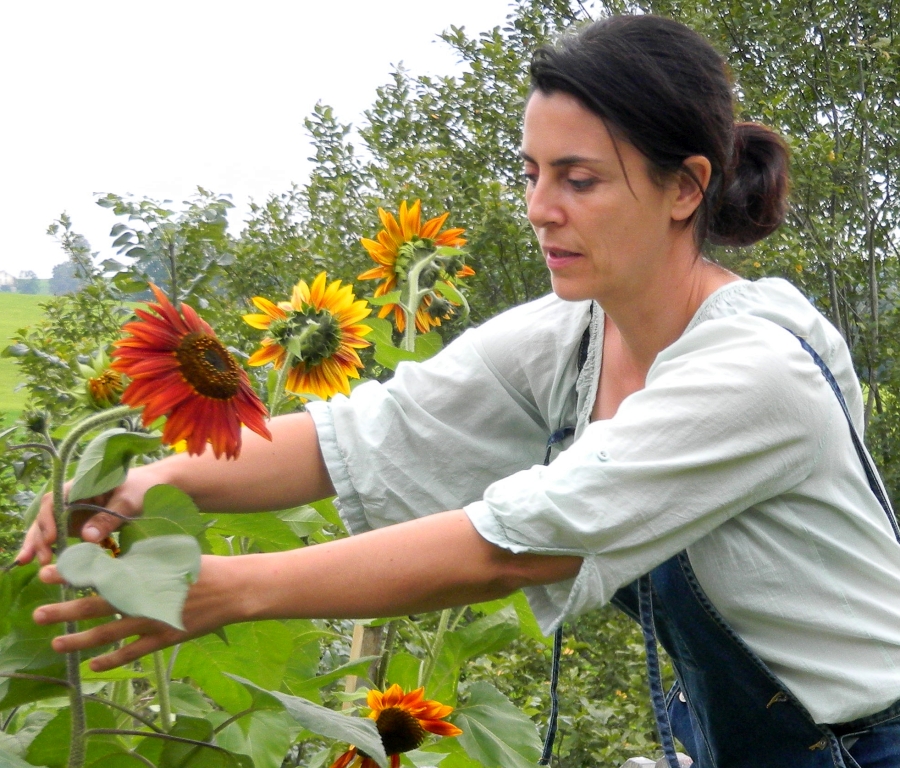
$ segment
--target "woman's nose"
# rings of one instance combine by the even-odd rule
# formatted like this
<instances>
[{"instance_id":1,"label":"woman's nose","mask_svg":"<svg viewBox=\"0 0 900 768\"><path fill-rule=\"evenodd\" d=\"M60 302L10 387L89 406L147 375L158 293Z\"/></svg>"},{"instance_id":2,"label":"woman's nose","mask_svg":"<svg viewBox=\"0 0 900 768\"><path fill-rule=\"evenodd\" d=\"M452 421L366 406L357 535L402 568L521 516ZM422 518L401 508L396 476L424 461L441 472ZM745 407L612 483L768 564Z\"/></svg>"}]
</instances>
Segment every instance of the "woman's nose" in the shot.
<instances>
[{"instance_id":1,"label":"woman's nose","mask_svg":"<svg viewBox=\"0 0 900 768\"><path fill-rule=\"evenodd\" d=\"M526 197L527 216L533 227L538 228L553 224L561 224L565 217L561 205L550 184L539 177L535 182L531 184Z\"/></svg>"}]
</instances>

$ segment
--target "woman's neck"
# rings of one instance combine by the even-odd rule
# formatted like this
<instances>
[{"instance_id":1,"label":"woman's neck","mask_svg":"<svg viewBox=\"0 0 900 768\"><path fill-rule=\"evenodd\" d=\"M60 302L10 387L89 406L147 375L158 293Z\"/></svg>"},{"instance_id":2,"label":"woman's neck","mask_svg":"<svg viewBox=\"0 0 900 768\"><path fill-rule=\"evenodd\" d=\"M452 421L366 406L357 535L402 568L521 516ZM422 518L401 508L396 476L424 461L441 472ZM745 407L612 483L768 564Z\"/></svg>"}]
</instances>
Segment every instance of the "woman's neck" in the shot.
<instances>
[{"instance_id":1,"label":"woman's neck","mask_svg":"<svg viewBox=\"0 0 900 768\"><path fill-rule=\"evenodd\" d=\"M634 370L647 372L658 354L681 336L703 302L717 289L740 278L736 275L699 256L682 275L672 275L667 279L645 284L639 296L617 301L615 296L601 301L607 322L619 338L623 353Z\"/></svg>"}]
</instances>

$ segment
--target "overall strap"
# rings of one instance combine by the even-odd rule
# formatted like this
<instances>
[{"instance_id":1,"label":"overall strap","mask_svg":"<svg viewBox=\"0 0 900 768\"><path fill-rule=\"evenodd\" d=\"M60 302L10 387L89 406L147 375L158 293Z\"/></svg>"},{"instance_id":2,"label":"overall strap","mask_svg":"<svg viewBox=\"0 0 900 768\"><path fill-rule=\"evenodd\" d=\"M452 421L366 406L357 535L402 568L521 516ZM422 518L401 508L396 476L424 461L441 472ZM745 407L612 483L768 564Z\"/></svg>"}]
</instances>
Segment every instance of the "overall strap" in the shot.
<instances>
[{"instance_id":1,"label":"overall strap","mask_svg":"<svg viewBox=\"0 0 900 768\"><path fill-rule=\"evenodd\" d=\"M662 682L657 647L657 637L653 606L653 584L649 573L637 580L637 611L644 638L651 698L661 745L669 768L679 768L673 733L665 698ZM854 447L872 491L888 518L895 536L900 542L900 529L877 471L854 426L847 406L839 386L829 368L813 348L801 337L791 331L818 367L837 398L846 419ZM686 553L681 556L686 560ZM823 749L827 746L822 742ZM829 740L833 742L833 735Z\"/></svg>"},{"instance_id":2,"label":"overall strap","mask_svg":"<svg viewBox=\"0 0 900 768\"><path fill-rule=\"evenodd\" d=\"M559 704L558 697L558 686L563 634L561 624L554 633L553 649L551 665L550 694L551 703L547 729L540 759L538 765L549 765L552 755L552 751L558 727ZM575 433L575 427L568 426L557 430L551 434L547 442L547 448L544 460L544 466L549 465L553 446L561 442ZM582 336L579 346L577 361L577 366L579 373L583 368L586 362L590 343L590 322ZM590 307L589 317L593 318L593 302Z\"/></svg>"},{"instance_id":3,"label":"overall strap","mask_svg":"<svg viewBox=\"0 0 900 768\"><path fill-rule=\"evenodd\" d=\"M839 386L829 368L815 350L802 337L792 332L788 331L797 338L802 348L808 352L820 370L839 401L849 427L854 447L866 474L869 485L890 522L896 538L900 543L900 528L878 473L854 426L847 406Z\"/></svg>"}]
</instances>

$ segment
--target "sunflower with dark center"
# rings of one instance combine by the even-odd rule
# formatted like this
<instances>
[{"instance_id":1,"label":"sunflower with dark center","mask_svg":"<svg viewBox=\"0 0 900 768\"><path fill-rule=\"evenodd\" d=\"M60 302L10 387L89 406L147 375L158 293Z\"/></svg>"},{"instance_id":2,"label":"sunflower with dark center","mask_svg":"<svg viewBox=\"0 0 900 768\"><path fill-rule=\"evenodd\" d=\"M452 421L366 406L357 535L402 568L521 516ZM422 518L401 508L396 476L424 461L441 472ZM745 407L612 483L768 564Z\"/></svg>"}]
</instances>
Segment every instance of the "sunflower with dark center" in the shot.
<instances>
[{"instance_id":1,"label":"sunflower with dark center","mask_svg":"<svg viewBox=\"0 0 900 768\"><path fill-rule=\"evenodd\" d=\"M440 231L450 214L445 213L421 224L421 202L417 199L410 207L405 200L401 202L397 218L379 207L378 212L383 228L377 235L377 241L361 237L361 243L378 266L359 275L359 280L378 279L382 281L376 288L374 294L376 298L389 294L406 282L409 268L414 261L425 256L428 251L441 247L462 248L467 242L461 235L466 231L458 227ZM432 297L427 294L415 315L416 329L424 334L433 326L440 326L443 316L429 314L427 310ZM393 312L396 329L402 333L406 326L406 313L399 304L384 304L377 315L383 319ZM476 274L460 260L454 264L457 268L442 275L442 279L449 282ZM438 276L436 272L431 277L431 282L419 287L432 287Z\"/></svg>"},{"instance_id":2,"label":"sunflower with dark center","mask_svg":"<svg viewBox=\"0 0 900 768\"><path fill-rule=\"evenodd\" d=\"M363 337L371 332L371 328L360 322L372 312L366 301L356 299L351 286L344 286L339 279L328 284L324 271L309 285L301 279L294 288L291 301L275 303L263 297L255 297L252 302L264 314L247 314L243 319L252 327L269 332L262 341L261 346L249 359L249 365L263 365L270 362L280 371L290 356L290 367L285 386L287 390L299 394L308 393L326 399L337 393L350 394L349 378L359 378L359 371L363 366L356 350L370 345Z\"/></svg>"},{"instance_id":3,"label":"sunflower with dark center","mask_svg":"<svg viewBox=\"0 0 900 768\"><path fill-rule=\"evenodd\" d=\"M429 732L441 736L459 736L463 731L443 719L453 711L453 707L424 698L424 687L405 694L400 686L395 684L386 691L370 690L367 696L367 703L371 710L369 717L374 720L386 753L390 758L390 768L400 768L400 754L419 748ZM331 768L378 768L377 763L369 756L355 747L351 747L332 764Z\"/></svg>"},{"instance_id":4,"label":"sunflower with dark center","mask_svg":"<svg viewBox=\"0 0 900 768\"><path fill-rule=\"evenodd\" d=\"M143 406L142 421L146 427L162 416L167 417L161 440L170 446L184 440L189 454L200 455L208 442L212 445L216 457L236 458L240 454L242 424L267 439L272 439L265 422L267 415L266 409L253 390L247 375L205 322L187 304L182 304L180 313L156 286L150 285L158 304L147 303L148 310L135 309L138 319L123 326L126 337L114 343L112 369L129 377L131 381L120 398L123 403L136 407Z\"/></svg>"}]
</instances>

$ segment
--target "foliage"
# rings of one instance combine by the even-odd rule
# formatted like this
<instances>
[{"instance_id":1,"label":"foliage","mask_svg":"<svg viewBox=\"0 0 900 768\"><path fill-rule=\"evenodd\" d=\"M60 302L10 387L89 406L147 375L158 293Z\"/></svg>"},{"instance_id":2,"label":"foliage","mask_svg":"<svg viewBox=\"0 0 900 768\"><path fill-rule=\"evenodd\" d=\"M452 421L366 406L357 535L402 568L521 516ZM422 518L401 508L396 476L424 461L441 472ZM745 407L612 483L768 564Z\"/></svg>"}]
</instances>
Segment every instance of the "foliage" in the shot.
<instances>
[{"instance_id":1,"label":"foliage","mask_svg":"<svg viewBox=\"0 0 900 768\"><path fill-rule=\"evenodd\" d=\"M355 128L322 103L306 121L315 165L308 183L252 205L250 218L238 238L225 232L228 199L203 190L182 206L108 195L100 201L125 220L112 227L121 262L105 262L113 283L102 279L65 216L56 225L70 260L60 267L54 293L67 275L86 284L81 292L48 303L45 322L20 333L13 344L32 405L64 421L75 411L60 393L71 389L73 361L117 333L122 290L143 290L151 278L192 302L238 352L246 355L259 339L239 318L253 296L286 296L298 279L324 271L350 282L371 265L358 239L379 229L375 209L421 198L424 211L452 210L451 226L464 226L476 275L467 282L473 322L547 291L544 266L528 229L519 184L520 111L526 95L525 62L534 47L578 19L635 8L677 17L707 35L731 62L742 118L767 123L782 132L792 149L794 186L788 225L753 249L710 254L747 277L782 276L800 286L845 334L866 387L868 436L893 496L900 487L900 374L892 361L900 347L898 209L898 47L891 5L840 0L830 4L735 0L710 5L690 0L612 0L590 4L564 0L519 0L506 25L473 37L453 27L441 36L465 65L461 75L422 78L398 69L378 93L362 124ZM370 668L371 658L349 662L345 625L313 622L276 622L229 628L223 636L193 641L165 659L174 734L213 736L234 755L250 755L257 765L275 765L288 752L292 764L325 765L334 753L282 709L261 707L230 723L229 719L261 701L249 684L222 676L222 669L280 694L336 705L347 697L335 682L347 674L386 676L407 686L418 682L429 639L440 628L438 616L394 623L391 662ZM652 720L645 700L640 636L629 622L607 610L579 619L567 632L561 684L561 726L556 759L560 765L616 765L636 753L654 753ZM507 712L496 695L503 694L543 726L548 706L549 653L520 597L497 605L471 608L449 624L432 672L440 693L473 709L464 718L477 724L479 711ZM325 507L219 521L196 513L190 525L150 517L144 526L158 534L190 527L203 549L221 553L307 545L337 535L335 511ZM48 741L65 726L64 706L45 682L13 680L0 686L9 739L0 742L25 759L60 764ZM86 680L102 699L130 702L137 714L158 722L166 674L137 666L125 680ZM450 326L418 338L411 353L395 346L391 329L373 323L371 371L389 370L403 358L428 355L459 329ZM148 735L132 736L95 748L129 750L154 764L174 764L176 752ZM19 456L19 469L0 463L0 498L10 499L19 473L36 472L42 462ZM37 589L24 571L3 581L27 604ZM444 768L474 764L459 745L440 745ZM482 692L483 682L496 684L499 694ZM491 642L474 639L489 627ZM514 748L504 758L517 765ZM91 709L93 723L106 717Z\"/></svg>"},{"instance_id":2,"label":"foliage","mask_svg":"<svg viewBox=\"0 0 900 768\"><path fill-rule=\"evenodd\" d=\"M30 270L23 270L16 280L16 291L25 294L36 294L40 292L41 286L36 273Z\"/></svg>"}]
</instances>

